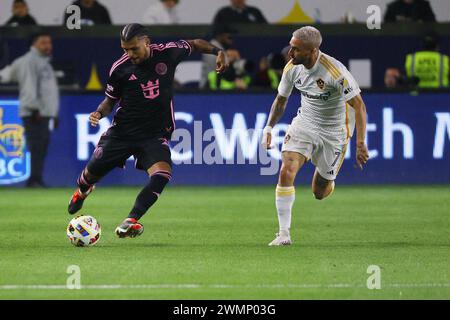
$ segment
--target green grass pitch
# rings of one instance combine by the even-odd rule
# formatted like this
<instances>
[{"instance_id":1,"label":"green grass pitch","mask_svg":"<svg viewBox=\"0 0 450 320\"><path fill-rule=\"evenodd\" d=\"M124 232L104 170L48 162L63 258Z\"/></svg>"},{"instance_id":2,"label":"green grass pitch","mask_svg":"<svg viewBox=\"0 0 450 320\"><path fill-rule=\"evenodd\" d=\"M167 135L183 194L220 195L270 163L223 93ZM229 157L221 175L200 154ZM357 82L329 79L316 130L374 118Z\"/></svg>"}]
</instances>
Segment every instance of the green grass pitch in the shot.
<instances>
[{"instance_id":1,"label":"green grass pitch","mask_svg":"<svg viewBox=\"0 0 450 320\"><path fill-rule=\"evenodd\" d=\"M71 217L65 211L72 189L27 190L15 188L0 188L0 299L307 299L450 299L450 186L338 186L331 197L322 201L315 200L309 188L298 186L291 233L294 243L291 247L267 247L278 227L274 201L274 187L168 187L158 202L142 220L146 230L141 237L134 239L117 239L113 232L132 206L139 188L105 188L100 186L86 202L81 213L93 215L102 224L102 237L96 246L89 248L76 248L71 245L65 235L65 228ZM65 289L68 265L80 266L82 290ZM375 264L381 269L381 289L369 290L366 285L368 277L367 268Z\"/></svg>"}]
</instances>

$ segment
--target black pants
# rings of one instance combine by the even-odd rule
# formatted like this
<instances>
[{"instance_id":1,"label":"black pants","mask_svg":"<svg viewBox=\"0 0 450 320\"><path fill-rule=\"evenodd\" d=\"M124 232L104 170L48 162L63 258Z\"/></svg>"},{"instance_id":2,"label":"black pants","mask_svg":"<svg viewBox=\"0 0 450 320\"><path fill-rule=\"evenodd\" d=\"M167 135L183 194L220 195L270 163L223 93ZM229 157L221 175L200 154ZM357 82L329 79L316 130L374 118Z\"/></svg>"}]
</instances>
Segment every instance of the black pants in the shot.
<instances>
[{"instance_id":1,"label":"black pants","mask_svg":"<svg viewBox=\"0 0 450 320\"><path fill-rule=\"evenodd\" d=\"M31 155L31 174L28 183L43 183L42 177L44 166L45 158L47 153L49 142L49 137L50 133L49 126L50 117L41 117L38 119L34 119L31 117L23 117L22 120L24 125L26 141L28 149Z\"/></svg>"}]
</instances>

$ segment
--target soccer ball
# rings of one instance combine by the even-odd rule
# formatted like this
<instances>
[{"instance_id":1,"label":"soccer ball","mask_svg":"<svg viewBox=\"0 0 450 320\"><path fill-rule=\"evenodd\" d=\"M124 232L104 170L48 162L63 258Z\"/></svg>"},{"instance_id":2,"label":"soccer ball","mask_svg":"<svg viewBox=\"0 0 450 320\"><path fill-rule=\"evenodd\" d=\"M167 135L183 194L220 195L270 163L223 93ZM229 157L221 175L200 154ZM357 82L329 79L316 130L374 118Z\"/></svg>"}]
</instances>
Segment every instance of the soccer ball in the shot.
<instances>
[{"instance_id":1,"label":"soccer ball","mask_svg":"<svg viewBox=\"0 0 450 320\"><path fill-rule=\"evenodd\" d=\"M91 246L96 244L100 238L101 234L101 226L94 217L81 215L72 219L68 224L66 232L69 239L72 244L78 247Z\"/></svg>"}]
</instances>

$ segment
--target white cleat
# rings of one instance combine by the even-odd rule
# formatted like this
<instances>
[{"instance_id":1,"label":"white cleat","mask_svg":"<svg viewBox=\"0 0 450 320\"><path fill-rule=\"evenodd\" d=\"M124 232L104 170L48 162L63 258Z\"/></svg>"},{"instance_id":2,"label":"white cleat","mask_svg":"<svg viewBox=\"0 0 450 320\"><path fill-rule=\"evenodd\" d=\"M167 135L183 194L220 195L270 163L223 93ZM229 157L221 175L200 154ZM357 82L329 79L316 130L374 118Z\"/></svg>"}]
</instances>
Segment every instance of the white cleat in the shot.
<instances>
[{"instance_id":1,"label":"white cleat","mask_svg":"<svg viewBox=\"0 0 450 320\"><path fill-rule=\"evenodd\" d=\"M267 245L272 246L282 246L291 245L292 243L289 232L284 231L280 231L280 232L276 234L276 238L271 242Z\"/></svg>"}]
</instances>

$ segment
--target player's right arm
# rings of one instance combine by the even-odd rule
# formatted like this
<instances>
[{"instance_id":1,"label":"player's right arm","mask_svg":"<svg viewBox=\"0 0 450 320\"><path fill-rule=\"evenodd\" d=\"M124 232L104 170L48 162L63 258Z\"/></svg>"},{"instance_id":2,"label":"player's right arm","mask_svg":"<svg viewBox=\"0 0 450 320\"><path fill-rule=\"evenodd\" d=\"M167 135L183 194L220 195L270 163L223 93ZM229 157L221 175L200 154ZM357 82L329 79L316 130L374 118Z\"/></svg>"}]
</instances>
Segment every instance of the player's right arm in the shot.
<instances>
[{"instance_id":1,"label":"player's right arm","mask_svg":"<svg viewBox=\"0 0 450 320\"><path fill-rule=\"evenodd\" d=\"M272 137L271 136L271 132L272 128L276 125L283 115L287 104L288 98L278 94L274 100L272 104L268 119L266 126L263 131L263 138L262 142L263 146L267 149L272 149L271 141Z\"/></svg>"},{"instance_id":2,"label":"player's right arm","mask_svg":"<svg viewBox=\"0 0 450 320\"><path fill-rule=\"evenodd\" d=\"M97 108L97 110L91 113L90 112L89 118L90 124L94 127L96 127L101 119L108 116L112 111L116 102L116 100L111 98L107 96L99 105Z\"/></svg>"},{"instance_id":3,"label":"player's right arm","mask_svg":"<svg viewBox=\"0 0 450 320\"><path fill-rule=\"evenodd\" d=\"M272 149L271 142L272 138L271 133L272 128L276 125L283 115L287 105L288 99L292 91L294 85L292 79L291 70L293 66L292 61L289 61L285 67L283 71L282 77L278 89L278 93L275 99L272 104L267 123L263 131L262 146L267 149Z\"/></svg>"},{"instance_id":4,"label":"player's right arm","mask_svg":"<svg viewBox=\"0 0 450 320\"><path fill-rule=\"evenodd\" d=\"M122 95L122 82L121 80L123 73L120 72L120 67L121 63L117 63L122 59L120 59L114 63L110 71L109 75L109 79L107 80L105 94L106 98L102 101L94 112L90 113L89 119L90 123L93 127L97 126L99 121L103 118L108 116L112 111L115 105Z\"/></svg>"}]
</instances>

